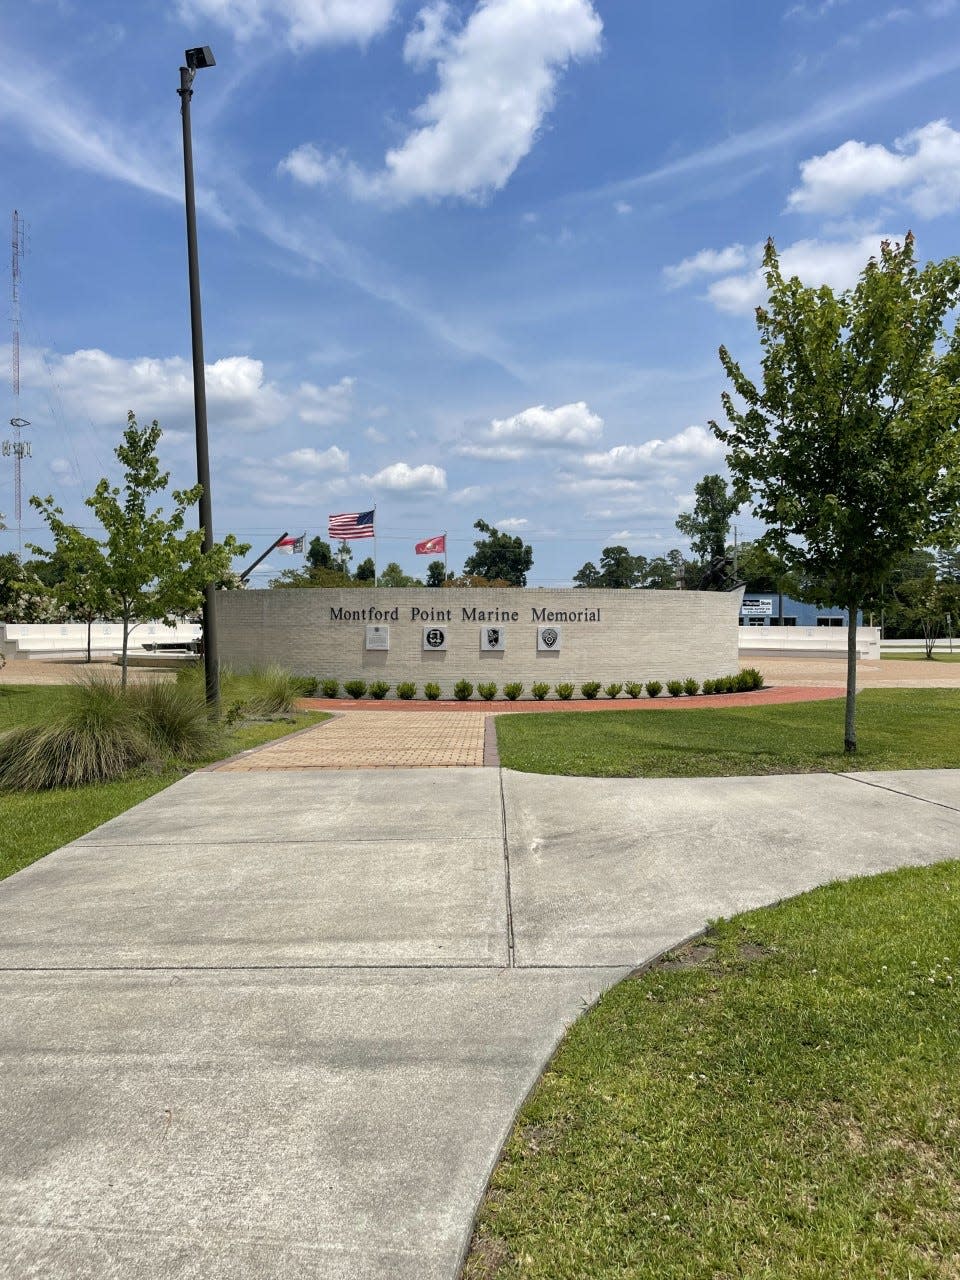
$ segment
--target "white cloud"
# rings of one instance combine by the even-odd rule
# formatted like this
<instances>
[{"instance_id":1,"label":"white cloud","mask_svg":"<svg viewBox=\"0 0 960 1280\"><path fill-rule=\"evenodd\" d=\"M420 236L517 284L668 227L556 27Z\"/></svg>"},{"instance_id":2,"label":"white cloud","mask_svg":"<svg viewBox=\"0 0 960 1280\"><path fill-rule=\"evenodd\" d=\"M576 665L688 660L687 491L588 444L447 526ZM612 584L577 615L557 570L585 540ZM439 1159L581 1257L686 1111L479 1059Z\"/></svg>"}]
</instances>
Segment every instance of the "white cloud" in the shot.
<instances>
[{"instance_id":1,"label":"white cloud","mask_svg":"<svg viewBox=\"0 0 960 1280\"><path fill-rule=\"evenodd\" d=\"M528 525L529 521L527 518L508 517L493 521L495 527L501 530L506 530L521 529Z\"/></svg>"},{"instance_id":2,"label":"white cloud","mask_svg":"<svg viewBox=\"0 0 960 1280\"><path fill-rule=\"evenodd\" d=\"M79 350L65 356L48 355L43 363L38 352L28 352L22 367L26 382L45 382L45 365L66 400L97 425L122 423L131 408L143 422L157 418L165 429L189 426L193 418L193 391L192 364L181 357L138 357L123 359L94 348ZM285 392L278 385L265 379L262 361L246 356L231 356L205 365L207 403L211 423L240 430L275 428L292 417L312 425L326 425L343 421L351 415L354 380L347 377L325 389L304 381L294 392Z\"/></svg>"},{"instance_id":3,"label":"white cloud","mask_svg":"<svg viewBox=\"0 0 960 1280\"><path fill-rule=\"evenodd\" d=\"M415 112L417 126L399 146L387 152L384 170L371 175L337 157L326 158L309 145L297 148L279 167L299 180L315 185L341 177L358 197L401 201L449 196L478 200L503 187L532 146L554 102L558 76L572 59L598 53L602 24L590 0L481 0L460 32L448 33L444 6L435 4L420 12L419 25L408 38L407 56L413 60L437 59L439 87Z\"/></svg>"},{"instance_id":4,"label":"white cloud","mask_svg":"<svg viewBox=\"0 0 960 1280\"><path fill-rule=\"evenodd\" d=\"M395 492L407 492L442 491L446 489L446 474L443 468L427 464L412 467L405 462L401 461L389 465L372 476L361 476L362 481L373 487Z\"/></svg>"},{"instance_id":5,"label":"white cloud","mask_svg":"<svg viewBox=\"0 0 960 1280\"><path fill-rule=\"evenodd\" d=\"M543 405L533 406L505 419L494 419L486 432L477 440L459 445L456 451L459 455L487 461L516 461L528 456L531 450L539 448L572 448L596 443L603 431L603 419L594 413L581 401L549 409Z\"/></svg>"},{"instance_id":6,"label":"white cloud","mask_svg":"<svg viewBox=\"0 0 960 1280\"><path fill-rule=\"evenodd\" d=\"M637 472L646 473L652 465L690 461L711 461L723 455L723 447L710 431L700 425L691 425L675 435L664 439L654 439L639 445L620 445L603 452L585 454L581 460L582 466L594 474L624 477Z\"/></svg>"},{"instance_id":7,"label":"white cloud","mask_svg":"<svg viewBox=\"0 0 960 1280\"><path fill-rule=\"evenodd\" d=\"M375 444L381 444L386 443L388 438L384 433L373 427L369 427L364 430L364 435L366 439Z\"/></svg>"},{"instance_id":8,"label":"white cloud","mask_svg":"<svg viewBox=\"0 0 960 1280\"><path fill-rule=\"evenodd\" d=\"M490 486L480 486L474 485L455 491L449 495L449 501L459 505L473 504L485 500L491 492Z\"/></svg>"},{"instance_id":9,"label":"white cloud","mask_svg":"<svg viewBox=\"0 0 960 1280\"><path fill-rule=\"evenodd\" d=\"M282 467L288 467L298 474L313 474L344 473L349 467L349 453L334 445L326 450L319 451L311 447L305 447L290 452L277 459L277 464Z\"/></svg>"},{"instance_id":10,"label":"white cloud","mask_svg":"<svg viewBox=\"0 0 960 1280\"><path fill-rule=\"evenodd\" d=\"M405 61L419 69L423 69L443 55L449 36L449 27L451 12L448 0L433 0L417 13L415 26L409 31L404 44L403 54Z\"/></svg>"},{"instance_id":11,"label":"white cloud","mask_svg":"<svg viewBox=\"0 0 960 1280\"><path fill-rule=\"evenodd\" d=\"M788 209L810 213L837 213L851 208L864 198L897 194L919 216L932 217L960 209L960 134L941 118L896 139L893 151L880 144L867 144L851 139L833 150L805 161L801 166L801 185L789 194Z\"/></svg>"},{"instance_id":12,"label":"white cloud","mask_svg":"<svg viewBox=\"0 0 960 1280\"><path fill-rule=\"evenodd\" d=\"M633 206L625 201L619 200L614 202L614 210L620 215L629 215L633 210Z\"/></svg>"},{"instance_id":13,"label":"white cloud","mask_svg":"<svg viewBox=\"0 0 960 1280\"><path fill-rule=\"evenodd\" d=\"M345 421L353 412L355 379L351 377L343 377L340 381L324 388L306 381L301 383L295 395L298 416L304 422L315 425L329 425Z\"/></svg>"},{"instance_id":14,"label":"white cloud","mask_svg":"<svg viewBox=\"0 0 960 1280\"><path fill-rule=\"evenodd\" d=\"M734 244L719 250L705 249L675 265L664 267L663 275L668 288L677 288L687 285L692 280L702 275L716 275L734 271L747 265L749 260L748 251L742 244Z\"/></svg>"},{"instance_id":15,"label":"white cloud","mask_svg":"<svg viewBox=\"0 0 960 1280\"><path fill-rule=\"evenodd\" d=\"M892 237L874 233L852 239L837 241L810 239L799 241L780 252L780 267L785 278L798 276L806 285L816 287L825 284L838 291L853 287L870 257L879 255L881 241ZM707 297L718 310L731 314L748 314L768 297L762 269L758 266L752 270L716 281L707 289Z\"/></svg>"},{"instance_id":16,"label":"white cloud","mask_svg":"<svg viewBox=\"0 0 960 1280\"><path fill-rule=\"evenodd\" d=\"M310 48L318 45L355 42L364 43L388 27L396 7L396 0L179 0L180 16L194 24L198 18L208 19L229 28L237 40L243 41L281 29L288 43L295 48Z\"/></svg>"}]
</instances>

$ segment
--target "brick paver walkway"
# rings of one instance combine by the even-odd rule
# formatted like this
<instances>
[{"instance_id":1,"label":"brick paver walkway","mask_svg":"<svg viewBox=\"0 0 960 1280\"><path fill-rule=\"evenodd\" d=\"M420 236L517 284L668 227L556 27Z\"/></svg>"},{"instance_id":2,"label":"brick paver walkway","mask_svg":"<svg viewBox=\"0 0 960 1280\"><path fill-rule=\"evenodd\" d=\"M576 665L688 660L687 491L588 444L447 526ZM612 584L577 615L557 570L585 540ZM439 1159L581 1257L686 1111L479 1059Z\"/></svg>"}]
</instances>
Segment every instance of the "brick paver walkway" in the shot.
<instances>
[{"instance_id":1,"label":"brick paver walkway","mask_svg":"<svg viewBox=\"0 0 960 1280\"><path fill-rule=\"evenodd\" d=\"M389 712L346 712L323 724L244 754L218 767L227 770L253 771L314 768L333 769L483 766L485 716L462 712L408 715Z\"/></svg>"}]
</instances>

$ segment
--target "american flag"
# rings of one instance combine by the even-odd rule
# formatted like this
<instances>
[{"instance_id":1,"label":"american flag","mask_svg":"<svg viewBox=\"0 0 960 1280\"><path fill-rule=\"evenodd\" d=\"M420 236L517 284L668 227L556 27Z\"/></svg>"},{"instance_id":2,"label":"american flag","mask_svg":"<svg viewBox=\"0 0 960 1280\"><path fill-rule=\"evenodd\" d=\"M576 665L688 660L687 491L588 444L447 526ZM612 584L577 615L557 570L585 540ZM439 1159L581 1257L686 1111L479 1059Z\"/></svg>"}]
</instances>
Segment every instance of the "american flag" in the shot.
<instances>
[{"instance_id":1,"label":"american flag","mask_svg":"<svg viewBox=\"0 0 960 1280\"><path fill-rule=\"evenodd\" d=\"M340 540L371 538L375 536L374 521L375 509L363 512L351 513L331 514L328 518L328 536Z\"/></svg>"}]
</instances>

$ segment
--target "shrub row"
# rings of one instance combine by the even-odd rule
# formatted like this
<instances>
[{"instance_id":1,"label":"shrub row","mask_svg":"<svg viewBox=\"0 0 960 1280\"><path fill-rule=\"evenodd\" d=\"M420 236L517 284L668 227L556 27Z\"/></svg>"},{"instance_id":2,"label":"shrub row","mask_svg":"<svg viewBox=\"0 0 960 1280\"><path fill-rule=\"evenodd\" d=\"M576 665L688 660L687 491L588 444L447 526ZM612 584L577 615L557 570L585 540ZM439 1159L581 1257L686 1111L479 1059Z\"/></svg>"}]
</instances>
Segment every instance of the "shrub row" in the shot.
<instances>
[{"instance_id":1,"label":"shrub row","mask_svg":"<svg viewBox=\"0 0 960 1280\"><path fill-rule=\"evenodd\" d=\"M757 669L745 669L738 674L703 681L702 692L708 694L755 690L763 687L763 677ZM639 698L645 692L649 698L657 698L665 687L658 679L643 683L631 682L626 684L612 683L602 688L606 697L615 700L623 691L631 699ZM344 692L356 700L368 695L377 700L385 698L391 686L382 680L368 684L360 678L343 682ZM671 680L666 683L667 692L671 697L693 696L702 690L697 679L688 678L684 680ZM340 684L336 679L323 679L315 683L325 699L339 697ZM464 679L454 685L454 698L465 702L473 697L475 685ZM412 682L401 682L396 685L396 697L406 701L417 697L417 685ZM602 687L601 682L589 681L580 685L580 696L589 700L596 699ZM490 683L477 683L476 692L481 699L489 701L497 697L498 685ZM514 702L523 694L523 683L513 682L503 686L503 697ZM553 686L557 699L571 700L577 687L571 683L559 683ZM545 700L552 686L539 681L530 687L534 700ZM424 698L436 701L440 696L440 686L434 683L424 685Z\"/></svg>"}]
</instances>

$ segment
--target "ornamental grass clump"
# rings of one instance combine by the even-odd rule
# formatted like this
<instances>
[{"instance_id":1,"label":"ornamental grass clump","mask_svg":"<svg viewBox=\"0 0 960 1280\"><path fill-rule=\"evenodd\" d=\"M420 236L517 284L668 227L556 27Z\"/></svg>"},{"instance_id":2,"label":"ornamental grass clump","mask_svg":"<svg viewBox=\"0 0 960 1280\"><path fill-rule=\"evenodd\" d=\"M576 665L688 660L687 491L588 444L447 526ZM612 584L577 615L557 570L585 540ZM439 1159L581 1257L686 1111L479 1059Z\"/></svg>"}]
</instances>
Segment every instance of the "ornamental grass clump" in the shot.
<instances>
[{"instance_id":1,"label":"ornamental grass clump","mask_svg":"<svg viewBox=\"0 0 960 1280\"><path fill-rule=\"evenodd\" d=\"M338 679L327 678L320 681L320 691L323 697L329 699L334 699L338 697L340 685Z\"/></svg>"},{"instance_id":2,"label":"ornamental grass clump","mask_svg":"<svg viewBox=\"0 0 960 1280\"><path fill-rule=\"evenodd\" d=\"M490 682L479 683L477 687L477 691L481 699L491 701L496 695L497 691L497 687L496 683Z\"/></svg>"},{"instance_id":3,"label":"ornamental grass clump","mask_svg":"<svg viewBox=\"0 0 960 1280\"><path fill-rule=\"evenodd\" d=\"M222 745L223 734L219 725L210 719L204 699L198 689L170 682L146 682L129 686L123 699L138 722L147 738L160 753L172 755L185 761L197 761L211 754Z\"/></svg>"},{"instance_id":4,"label":"ornamental grass clump","mask_svg":"<svg viewBox=\"0 0 960 1280\"><path fill-rule=\"evenodd\" d=\"M628 697L635 699L641 697L643 690L643 684L636 682L630 682L625 685L625 691Z\"/></svg>"},{"instance_id":5,"label":"ornamental grass clump","mask_svg":"<svg viewBox=\"0 0 960 1280\"><path fill-rule=\"evenodd\" d=\"M604 691L607 698L616 699L623 689L623 685L620 683L611 683L605 687Z\"/></svg>"},{"instance_id":6,"label":"ornamental grass clump","mask_svg":"<svg viewBox=\"0 0 960 1280\"><path fill-rule=\"evenodd\" d=\"M505 698L509 700L514 701L518 699L522 693L524 687L522 683L516 682L512 682L505 685L503 690Z\"/></svg>"},{"instance_id":7,"label":"ornamental grass clump","mask_svg":"<svg viewBox=\"0 0 960 1280\"><path fill-rule=\"evenodd\" d=\"M255 717L279 715L289 713L300 694L299 679L277 664L252 669L242 678L246 689L246 701L248 714Z\"/></svg>"},{"instance_id":8,"label":"ornamental grass clump","mask_svg":"<svg viewBox=\"0 0 960 1280\"><path fill-rule=\"evenodd\" d=\"M156 749L141 720L122 693L118 682L91 678L69 691L64 709L51 721L14 730L0 738L0 789L35 791L114 781L156 754Z\"/></svg>"}]
</instances>

